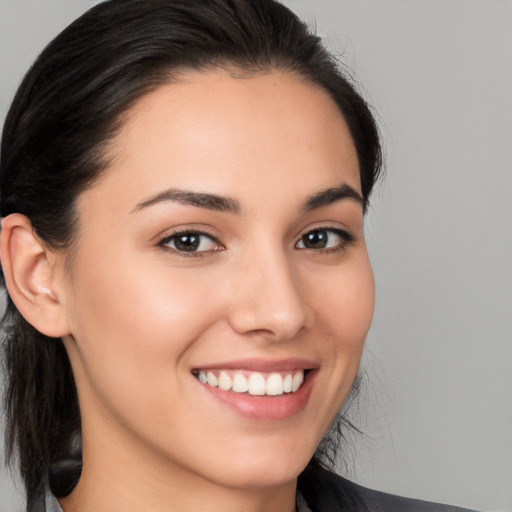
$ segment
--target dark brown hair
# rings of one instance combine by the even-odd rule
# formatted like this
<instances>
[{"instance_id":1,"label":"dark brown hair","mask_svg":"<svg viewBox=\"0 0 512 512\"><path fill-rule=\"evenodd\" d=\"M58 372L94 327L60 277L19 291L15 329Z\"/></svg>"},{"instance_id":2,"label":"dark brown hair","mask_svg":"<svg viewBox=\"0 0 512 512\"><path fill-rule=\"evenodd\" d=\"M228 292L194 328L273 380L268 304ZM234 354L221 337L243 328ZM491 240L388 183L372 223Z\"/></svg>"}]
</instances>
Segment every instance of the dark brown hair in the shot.
<instances>
[{"instance_id":1,"label":"dark brown hair","mask_svg":"<svg viewBox=\"0 0 512 512\"><path fill-rule=\"evenodd\" d=\"M108 164L105 156L107 146L117 132L124 113L142 96L179 76L181 71L233 68L249 72L272 69L293 73L327 91L339 107L348 125L357 151L365 209L381 168L381 154L377 127L370 109L316 35L288 9L274 0L110 0L95 6L70 25L47 46L24 78L6 118L1 149L0 176L0 212L3 217L15 212L28 216L38 236L50 247L66 249L72 247L76 218L75 206L78 195L92 185ZM26 487L29 511L47 484L58 497L68 494L76 483L80 470L80 415L76 390L68 358L61 341L44 336L24 320L9 297L3 322L6 384L7 454L10 459L15 455ZM309 465L310 470L322 459L318 454Z\"/></svg>"}]
</instances>

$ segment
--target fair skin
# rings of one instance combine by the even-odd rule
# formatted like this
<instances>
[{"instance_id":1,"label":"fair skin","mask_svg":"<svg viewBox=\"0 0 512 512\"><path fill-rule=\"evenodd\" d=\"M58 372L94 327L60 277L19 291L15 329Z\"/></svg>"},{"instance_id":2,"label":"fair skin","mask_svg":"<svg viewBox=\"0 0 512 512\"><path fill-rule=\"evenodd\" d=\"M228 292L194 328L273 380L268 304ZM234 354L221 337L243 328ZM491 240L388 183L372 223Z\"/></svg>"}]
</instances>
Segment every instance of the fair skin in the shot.
<instances>
[{"instance_id":1,"label":"fair skin","mask_svg":"<svg viewBox=\"0 0 512 512\"><path fill-rule=\"evenodd\" d=\"M72 260L66 252L53 251L40 244L24 218L17 214L4 220L1 251L10 291L23 314L42 332L63 337L77 383L83 424L84 470L77 488L62 504L65 512L150 511L293 512L297 476L307 463L349 391L356 374L373 311L374 285L363 233L363 216L357 156L345 120L328 94L293 75L273 72L237 77L223 71L190 74L143 97L129 113L110 150L111 164L102 177L78 199L79 224ZM222 390L200 380L201 373L249 379L278 380L277 396ZM306 376L295 392L281 389L288 374Z\"/></svg>"}]
</instances>

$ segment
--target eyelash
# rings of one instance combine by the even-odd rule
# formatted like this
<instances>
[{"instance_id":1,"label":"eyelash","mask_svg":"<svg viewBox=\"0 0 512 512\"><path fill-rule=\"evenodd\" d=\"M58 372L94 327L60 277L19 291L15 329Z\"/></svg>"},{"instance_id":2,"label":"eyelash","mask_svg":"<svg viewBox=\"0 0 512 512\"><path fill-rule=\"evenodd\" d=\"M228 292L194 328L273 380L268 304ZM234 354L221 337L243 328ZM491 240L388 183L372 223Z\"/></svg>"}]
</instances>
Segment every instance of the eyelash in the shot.
<instances>
[{"instance_id":1,"label":"eyelash","mask_svg":"<svg viewBox=\"0 0 512 512\"><path fill-rule=\"evenodd\" d=\"M173 232L172 234L165 237L158 242L158 246L166 250L168 250L178 254L184 257L194 257L192 258L204 257L208 253L223 250L224 248L217 238L206 232L199 230L187 229L183 229ZM176 248L169 247L168 244L176 240L181 237L187 237L185 236L192 237L194 236L199 237L207 237L220 248L208 251L187 251L179 250Z\"/></svg>"},{"instance_id":2,"label":"eyelash","mask_svg":"<svg viewBox=\"0 0 512 512\"><path fill-rule=\"evenodd\" d=\"M209 253L225 250L217 238L206 232L198 230L184 229L175 232L159 241L157 245L162 248L177 253L183 257L192 257L194 258L203 257ZM294 246L297 250L309 250L317 254L324 254L340 252L345 250L357 240L351 233L342 229L331 227L322 227L311 229L302 235L297 241ZM179 238L186 237L206 237L219 247L212 250L195 251L197 250L188 251L170 247L168 245ZM306 247L296 247L300 242L304 243L304 238L316 232L321 232L333 234L340 238L340 243L333 247L315 249Z\"/></svg>"},{"instance_id":3,"label":"eyelash","mask_svg":"<svg viewBox=\"0 0 512 512\"><path fill-rule=\"evenodd\" d=\"M340 243L333 247L316 249L304 247L302 250L308 249L317 253L324 254L341 252L347 249L351 245L356 242L356 237L347 231L342 229L333 227L323 226L311 229L302 235L295 245L295 247L301 242L303 242L305 237L314 233L320 232L333 234L340 238Z\"/></svg>"}]
</instances>

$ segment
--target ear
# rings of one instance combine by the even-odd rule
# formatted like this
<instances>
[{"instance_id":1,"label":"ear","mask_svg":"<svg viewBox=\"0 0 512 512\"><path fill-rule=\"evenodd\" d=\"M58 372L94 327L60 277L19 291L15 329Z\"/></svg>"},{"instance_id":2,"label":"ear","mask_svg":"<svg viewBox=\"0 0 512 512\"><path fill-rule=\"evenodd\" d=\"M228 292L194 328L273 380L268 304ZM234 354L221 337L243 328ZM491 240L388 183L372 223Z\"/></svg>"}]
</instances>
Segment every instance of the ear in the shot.
<instances>
[{"instance_id":1,"label":"ear","mask_svg":"<svg viewBox=\"0 0 512 512\"><path fill-rule=\"evenodd\" d=\"M61 301L63 292L59 294L58 285L58 276L62 275L63 265L58 265L64 256L51 251L39 238L34 231L29 219L25 216L20 214L11 214L2 220L2 228L0 236L0 257L7 287L9 294L17 308L24 318L39 331L50 337L61 337L70 333L63 305Z\"/></svg>"}]
</instances>

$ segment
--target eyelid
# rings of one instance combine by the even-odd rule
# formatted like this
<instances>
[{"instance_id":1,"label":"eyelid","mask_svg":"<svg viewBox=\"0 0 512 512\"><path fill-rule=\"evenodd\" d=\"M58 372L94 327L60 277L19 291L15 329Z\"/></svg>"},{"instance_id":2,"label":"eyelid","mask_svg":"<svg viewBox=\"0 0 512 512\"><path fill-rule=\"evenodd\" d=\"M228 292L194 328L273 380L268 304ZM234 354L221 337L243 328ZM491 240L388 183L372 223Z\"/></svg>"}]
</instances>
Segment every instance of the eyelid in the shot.
<instances>
[{"instance_id":1,"label":"eyelid","mask_svg":"<svg viewBox=\"0 0 512 512\"><path fill-rule=\"evenodd\" d=\"M184 257L199 257L206 256L219 251L227 249L217 236L207 230L190 226L183 227L176 228L164 236L160 236L156 244L159 248ZM302 232L294 244L294 248L300 250L305 250L317 253L335 252L345 250L350 245L357 241L357 237L348 230L339 226L325 225L319 225L311 226L304 230ZM170 247L168 244L174 239L184 235L192 235L208 237L217 247L205 250L194 250L188 251ZM315 231L324 231L334 234L340 238L340 243L333 247L318 248L306 247L297 247L303 240L306 235Z\"/></svg>"},{"instance_id":2,"label":"eyelid","mask_svg":"<svg viewBox=\"0 0 512 512\"><path fill-rule=\"evenodd\" d=\"M357 241L357 237L348 230L340 227L329 225L320 225L316 226L310 227L302 232L294 246L297 249L302 250L306 250L318 253L333 252L345 250L349 246ZM342 239L342 243L334 247L320 248L316 249L314 248L302 247L298 248L297 246L307 234L316 231L323 231L333 233Z\"/></svg>"},{"instance_id":3,"label":"eyelid","mask_svg":"<svg viewBox=\"0 0 512 512\"><path fill-rule=\"evenodd\" d=\"M157 243L157 246L164 250L166 250L183 257L201 257L211 253L220 251L225 249L224 245L219 240L216 236L204 230L190 227L185 227L183 228L178 228L160 238ZM211 250L193 251L181 251L175 248L169 247L168 245L173 239L185 235L194 235L207 237L216 244L216 248Z\"/></svg>"}]
</instances>

